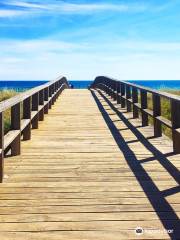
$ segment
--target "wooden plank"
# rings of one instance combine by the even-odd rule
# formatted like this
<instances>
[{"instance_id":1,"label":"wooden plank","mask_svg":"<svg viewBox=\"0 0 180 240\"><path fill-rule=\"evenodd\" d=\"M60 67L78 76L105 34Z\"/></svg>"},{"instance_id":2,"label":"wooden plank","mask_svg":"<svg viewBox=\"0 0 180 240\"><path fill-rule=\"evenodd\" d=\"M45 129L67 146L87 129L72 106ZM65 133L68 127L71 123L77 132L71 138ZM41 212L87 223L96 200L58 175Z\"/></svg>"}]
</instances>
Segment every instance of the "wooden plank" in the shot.
<instances>
[{"instance_id":1,"label":"wooden plank","mask_svg":"<svg viewBox=\"0 0 180 240\"><path fill-rule=\"evenodd\" d=\"M23 101L23 119L21 121L21 133L23 130L23 140L30 140L31 138L31 97L28 98Z\"/></svg>"},{"instance_id":2,"label":"wooden plank","mask_svg":"<svg viewBox=\"0 0 180 240\"><path fill-rule=\"evenodd\" d=\"M107 205L109 204L103 205L82 205L80 206L76 205L48 206L25 206L17 207L19 206L0 207L1 213L1 215L6 214L36 214L45 214L70 213L106 213L113 212L111 213L118 212L120 216L122 212L130 212L128 213L135 212L142 212L146 214L146 212L153 212L156 214L160 213L158 212L163 212L168 216L173 215L172 214L168 212L164 206L159 206L158 211L155 212L153 208L150 204L144 204L146 205L141 204L127 205ZM172 204L172 206L177 212L178 214L180 211L180 204Z\"/></svg>"},{"instance_id":3,"label":"wooden plank","mask_svg":"<svg viewBox=\"0 0 180 240\"><path fill-rule=\"evenodd\" d=\"M30 125L30 119L21 119L21 131L23 131L28 125L29 123Z\"/></svg>"},{"instance_id":4,"label":"wooden plank","mask_svg":"<svg viewBox=\"0 0 180 240\"><path fill-rule=\"evenodd\" d=\"M145 232L143 235L137 236L135 233L135 229L129 229L125 231L124 230L112 231L95 231L91 230L85 231L49 231L45 233L43 232L30 232L32 233L24 232L20 232L12 233L14 232L9 233L5 232L2 234L0 234L1 239L3 240L7 240L11 239L16 240L33 240L42 239L61 240L67 239L70 240L95 240L93 239L100 240L107 240L111 239L115 240L124 239L137 239L135 240L144 239L158 239L162 240L170 239L167 234L167 233L163 232L163 231L157 234L157 232L154 234L149 234Z\"/></svg>"},{"instance_id":5,"label":"wooden plank","mask_svg":"<svg viewBox=\"0 0 180 240\"><path fill-rule=\"evenodd\" d=\"M38 111L31 111L31 120L33 120L36 116L38 113Z\"/></svg>"},{"instance_id":6,"label":"wooden plank","mask_svg":"<svg viewBox=\"0 0 180 240\"><path fill-rule=\"evenodd\" d=\"M163 124L170 128L172 128L172 124L170 120L167 119L162 116L156 117L157 121L158 120Z\"/></svg>"},{"instance_id":7,"label":"wooden plank","mask_svg":"<svg viewBox=\"0 0 180 240\"><path fill-rule=\"evenodd\" d=\"M4 149L5 149L19 136L20 132L20 130L12 130L8 132L4 137Z\"/></svg>"},{"instance_id":8,"label":"wooden plank","mask_svg":"<svg viewBox=\"0 0 180 240\"><path fill-rule=\"evenodd\" d=\"M39 222L43 222L47 221L52 222L66 222L71 221L75 222L84 221L128 221L131 217L135 221L143 221L143 220L148 218L149 222L151 220L158 220L158 216L153 212L122 212L120 215L118 212L96 213L98 212L93 213L89 213L85 212L87 213L61 213L41 214L22 214L0 215L0 223L24 223ZM167 212L160 212L160 214L165 220L167 217ZM173 216L172 219L173 221Z\"/></svg>"},{"instance_id":9,"label":"wooden plank","mask_svg":"<svg viewBox=\"0 0 180 240\"><path fill-rule=\"evenodd\" d=\"M98 94L99 99L107 110L108 114L124 139L124 146L126 145L132 150L124 155L124 149L119 147L115 141L98 108L91 93L86 90L65 90L60 98L52 108L44 121L39 123L39 129L32 130L32 141L22 141L22 155L17 157L6 158L5 172L6 176L4 183L0 185L0 235L1 239L55 239L100 239L104 240L129 239L159 239L171 239L165 231L165 226L177 227L177 219L180 215L179 193L167 195L169 190L177 188L177 183L163 166L158 162L159 158L141 142L142 138L137 138L134 134ZM154 146L161 150L167 151L170 147L170 141L163 137L156 139L150 139ZM153 228L161 230L160 234L149 234L144 233L143 237L135 235L135 229L138 225L146 229ZM167 161L171 161L176 167L180 167L179 161L180 157L167 156ZM152 128L148 126L140 129L148 138L153 133ZM138 125L140 120L131 118L131 113L127 113L122 109L123 113ZM166 194L164 198L166 204L162 204L162 194ZM152 182L156 187L152 187ZM86 102L86 108L83 107Z\"/></svg>"}]
</instances>

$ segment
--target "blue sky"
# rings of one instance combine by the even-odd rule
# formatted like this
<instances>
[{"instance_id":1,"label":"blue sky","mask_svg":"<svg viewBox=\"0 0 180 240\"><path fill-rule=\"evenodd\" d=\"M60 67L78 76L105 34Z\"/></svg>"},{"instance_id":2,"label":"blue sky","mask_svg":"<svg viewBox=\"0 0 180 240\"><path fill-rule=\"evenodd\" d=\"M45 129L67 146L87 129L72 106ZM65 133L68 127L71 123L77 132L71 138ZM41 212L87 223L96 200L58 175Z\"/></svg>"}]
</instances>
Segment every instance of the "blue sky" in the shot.
<instances>
[{"instance_id":1,"label":"blue sky","mask_svg":"<svg viewBox=\"0 0 180 240\"><path fill-rule=\"evenodd\" d=\"M59 75L65 75L69 79L93 79L98 75L106 75L121 79L180 79L180 0L150 0L146 1L134 0L93 0L89 1L81 0L40 0L0 0L0 79L6 80L11 79L52 79Z\"/></svg>"}]
</instances>

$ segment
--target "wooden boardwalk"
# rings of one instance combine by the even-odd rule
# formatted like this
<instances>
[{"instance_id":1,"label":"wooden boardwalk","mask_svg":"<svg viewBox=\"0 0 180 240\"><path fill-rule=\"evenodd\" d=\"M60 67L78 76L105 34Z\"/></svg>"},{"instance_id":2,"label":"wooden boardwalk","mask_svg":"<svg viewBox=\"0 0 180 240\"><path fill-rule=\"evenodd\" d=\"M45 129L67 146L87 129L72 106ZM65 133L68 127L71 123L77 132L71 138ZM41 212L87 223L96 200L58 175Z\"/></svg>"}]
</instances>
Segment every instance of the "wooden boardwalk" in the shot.
<instances>
[{"instance_id":1,"label":"wooden boardwalk","mask_svg":"<svg viewBox=\"0 0 180 240\"><path fill-rule=\"evenodd\" d=\"M180 164L180 155L172 155L172 144L166 137L152 138L152 127L139 127L139 120L133 120L131 114L120 108L115 104L113 108L110 99L102 96L98 91L91 92L87 90L64 90L43 122L39 122L39 129L32 131L32 140L22 142L22 152L20 156L5 158L5 180L0 186L0 240L35 240L39 239L58 240L84 240L88 239L97 240L148 239L177 239L180 233L178 218L180 214L180 197L178 183L179 178L178 171ZM145 232L139 236L135 233L136 227L142 227ZM166 233L165 229L177 230L175 235ZM121 115L116 114L118 109Z\"/></svg>"}]
</instances>

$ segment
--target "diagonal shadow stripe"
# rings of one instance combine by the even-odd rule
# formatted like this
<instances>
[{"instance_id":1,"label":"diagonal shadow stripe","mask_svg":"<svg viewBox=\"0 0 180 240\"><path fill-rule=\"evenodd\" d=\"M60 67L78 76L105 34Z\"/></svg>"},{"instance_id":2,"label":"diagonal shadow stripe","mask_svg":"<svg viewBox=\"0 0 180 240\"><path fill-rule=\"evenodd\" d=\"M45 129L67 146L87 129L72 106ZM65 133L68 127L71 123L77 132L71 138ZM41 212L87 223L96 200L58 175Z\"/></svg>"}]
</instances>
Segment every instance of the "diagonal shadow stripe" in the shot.
<instances>
[{"instance_id":1,"label":"diagonal shadow stripe","mask_svg":"<svg viewBox=\"0 0 180 240\"><path fill-rule=\"evenodd\" d=\"M119 148L122 152L128 164L142 188L148 199L153 207L155 211L162 223L165 229L172 229L175 231L171 234L169 234L170 238L176 240L180 234L180 225L179 218L161 192L143 167L137 159L134 153L129 147L120 133L111 119L103 106L96 93L92 90L91 91L92 95L105 121L111 132L111 133ZM138 130L134 128L130 122L119 112L117 112L112 103L99 91L98 91L101 96L118 115L124 122L130 130L132 130L134 134L138 137L139 135ZM146 147L153 152L157 158L160 157L160 153L149 143L149 144L142 142ZM167 164L166 169L170 171L173 171L177 173L176 169L169 163L165 163L165 159L161 158L162 165ZM147 180L148 184L138 175L138 172L142 172L144 176ZM166 219L162 218L162 212L166 212L168 215ZM178 181L177 175L172 174ZM152 192L156 192L156 196L152 195ZM142 139L142 136L139 137ZM158 202L157 200L158 197Z\"/></svg>"}]
</instances>

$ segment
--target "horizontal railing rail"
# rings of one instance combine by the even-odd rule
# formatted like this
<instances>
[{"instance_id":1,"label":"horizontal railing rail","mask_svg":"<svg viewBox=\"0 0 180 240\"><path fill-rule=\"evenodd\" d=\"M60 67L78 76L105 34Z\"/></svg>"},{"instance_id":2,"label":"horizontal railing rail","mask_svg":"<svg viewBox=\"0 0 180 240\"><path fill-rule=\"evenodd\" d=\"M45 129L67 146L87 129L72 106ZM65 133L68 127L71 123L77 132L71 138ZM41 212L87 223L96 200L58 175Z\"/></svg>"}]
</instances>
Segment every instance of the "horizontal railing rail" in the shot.
<instances>
[{"instance_id":1,"label":"horizontal railing rail","mask_svg":"<svg viewBox=\"0 0 180 240\"><path fill-rule=\"evenodd\" d=\"M41 85L19 94L11 98L4 101L0 102L0 182L4 181L3 180L4 172L4 158L5 154L9 152L13 156L19 155L21 151L21 139L26 140L31 140L31 129L38 129L38 122L44 120L44 114L48 114L48 111L54 103L58 97L65 88L69 88L69 85L65 77L59 77L57 79ZM10 129L6 134L4 131L4 112L10 109Z\"/></svg>"},{"instance_id":2,"label":"horizontal railing rail","mask_svg":"<svg viewBox=\"0 0 180 240\"><path fill-rule=\"evenodd\" d=\"M121 108L127 108L127 112L133 112L133 118L139 118L141 115L142 122L142 126L149 126L149 115L153 119L154 137L158 137L162 136L162 126L164 125L170 129L171 129L172 133L173 149L175 153L180 153L180 97L167 92L163 92L155 90L138 85L129 82L112 79L104 76L100 76L96 78L90 88L98 88L102 90L106 93L113 98L113 100L117 101L117 104L121 104ZM165 98L169 100L170 104L171 120L168 119L162 115L162 108L161 104L162 102L162 98ZM152 94L152 109L149 108L148 103L148 94Z\"/></svg>"}]
</instances>

